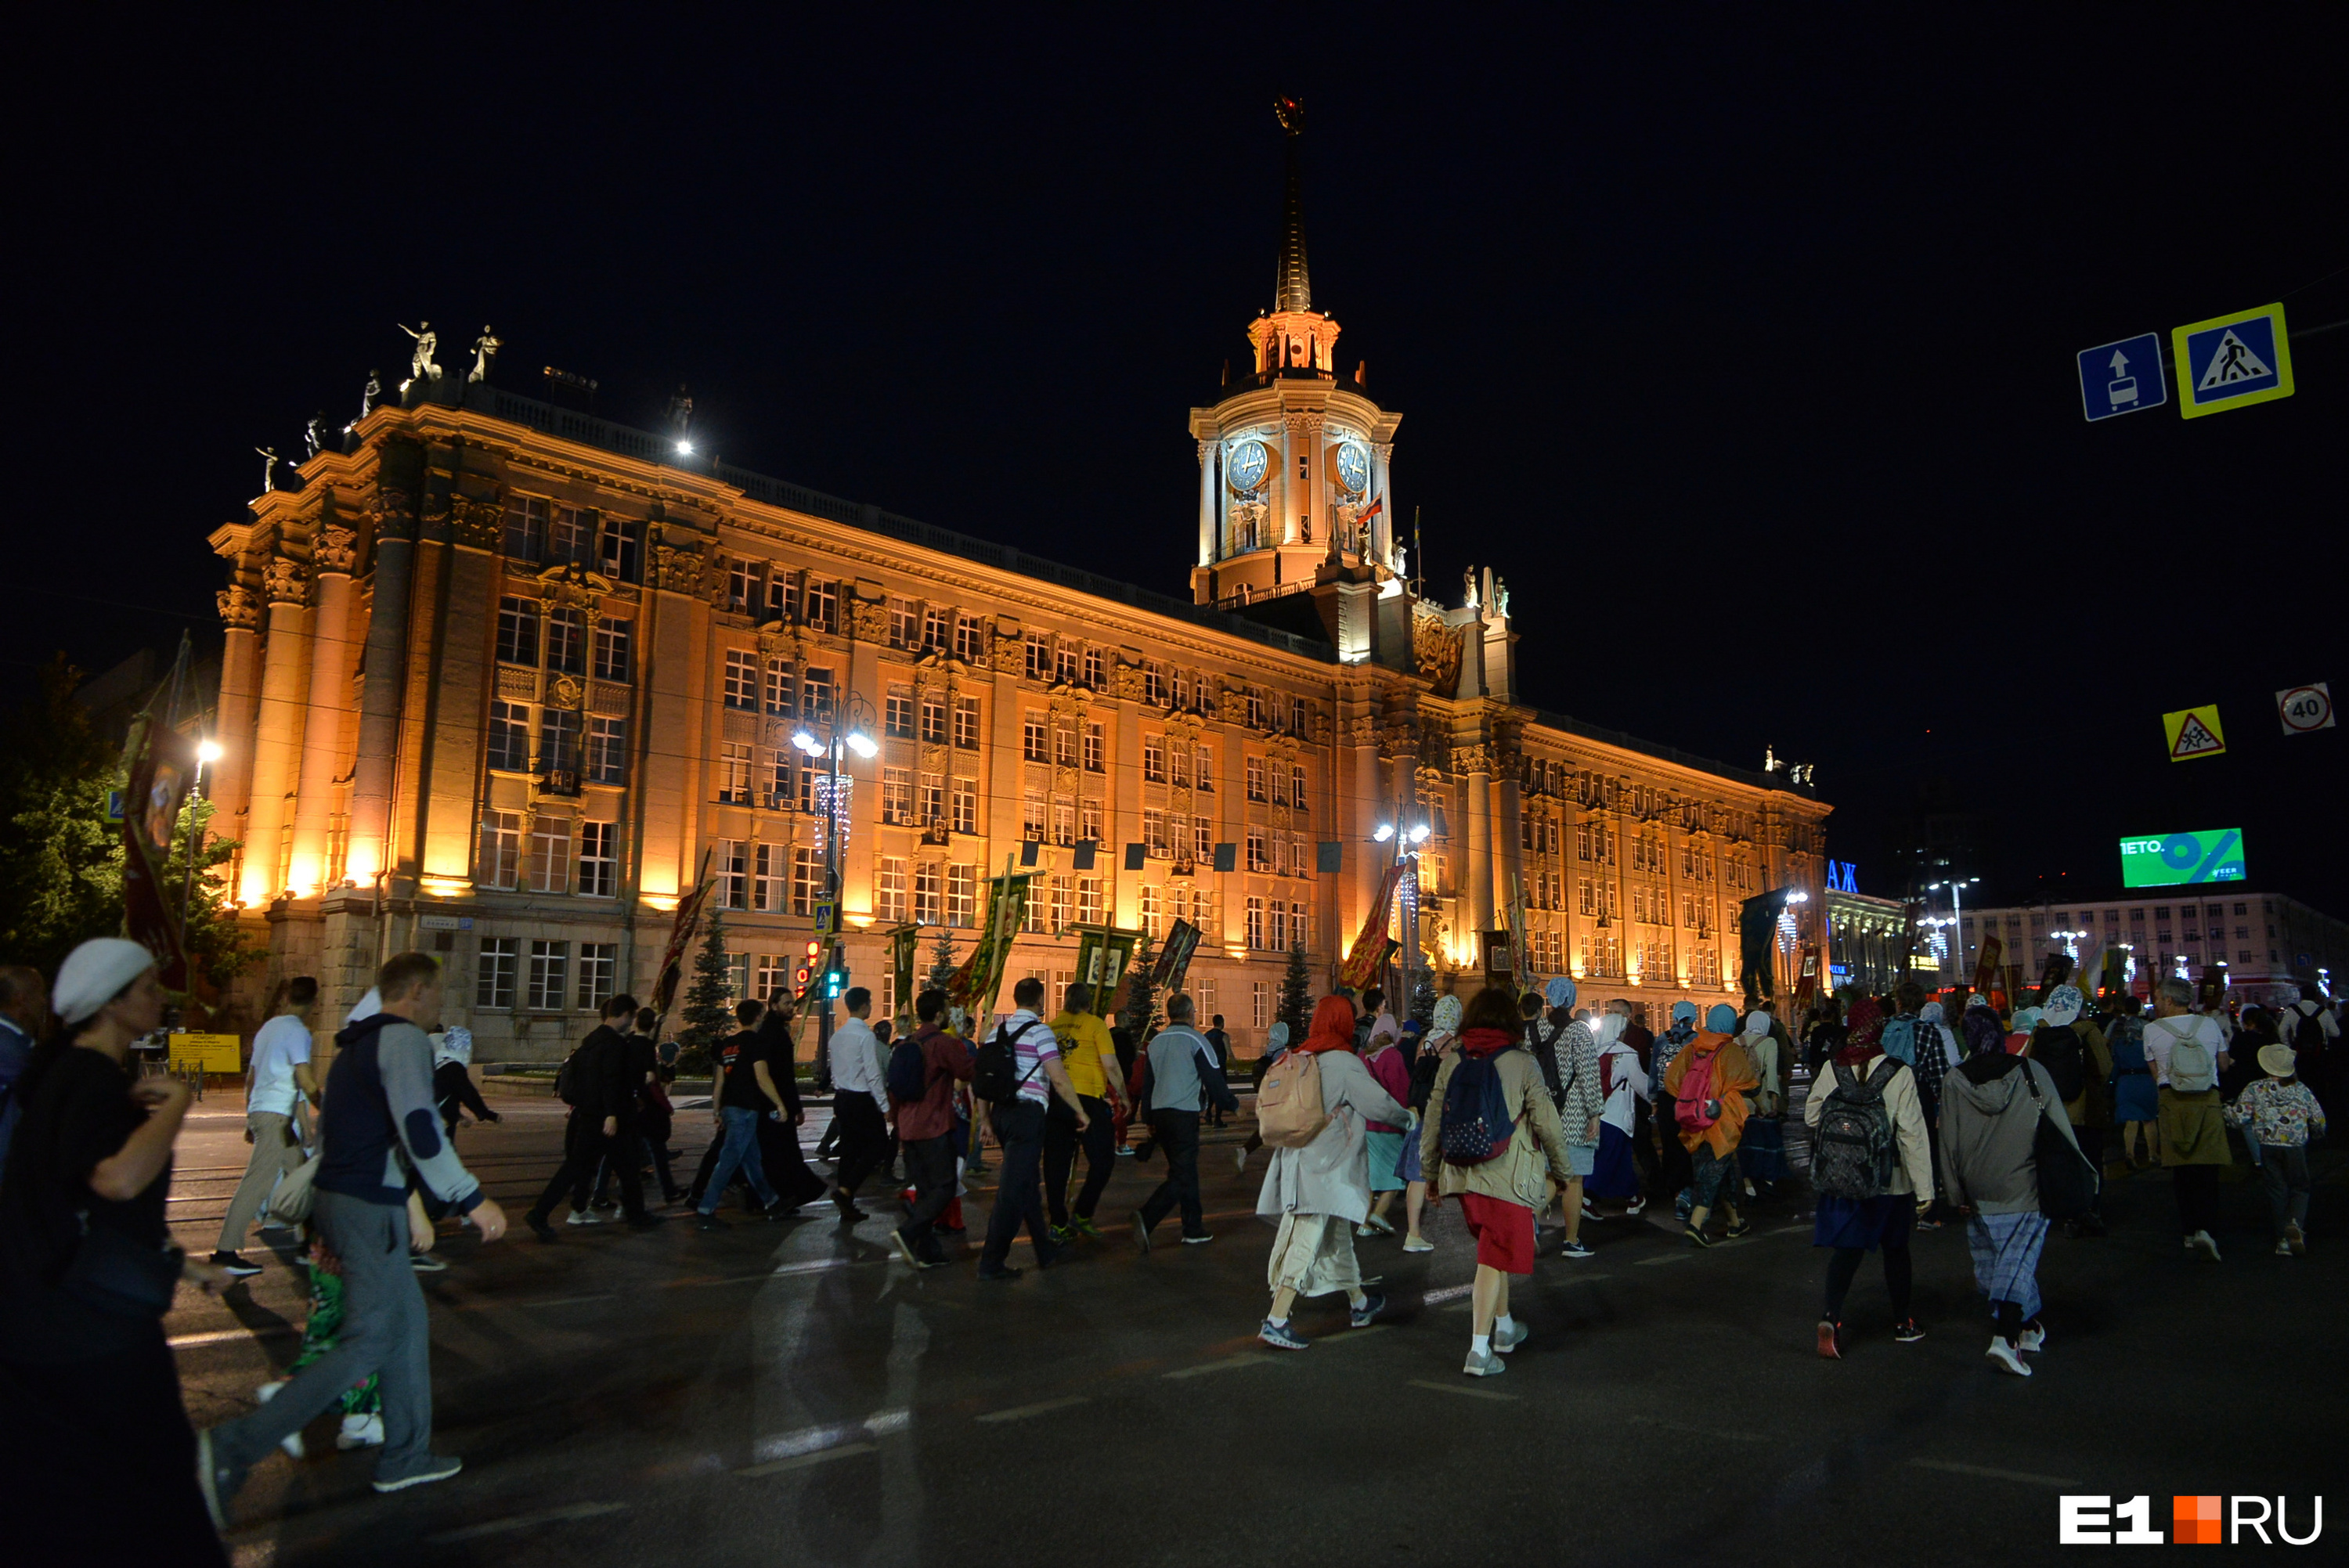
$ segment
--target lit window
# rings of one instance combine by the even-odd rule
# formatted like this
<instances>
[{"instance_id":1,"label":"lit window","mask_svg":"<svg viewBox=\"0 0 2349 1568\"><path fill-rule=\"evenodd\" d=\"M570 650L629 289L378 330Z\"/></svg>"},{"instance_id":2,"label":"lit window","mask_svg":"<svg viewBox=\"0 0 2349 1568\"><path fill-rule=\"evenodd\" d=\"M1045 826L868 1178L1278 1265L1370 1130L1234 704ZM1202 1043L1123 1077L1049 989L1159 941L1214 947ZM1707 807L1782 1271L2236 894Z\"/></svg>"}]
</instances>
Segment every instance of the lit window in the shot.
<instances>
[{"instance_id":1,"label":"lit window","mask_svg":"<svg viewBox=\"0 0 2349 1568\"><path fill-rule=\"evenodd\" d=\"M487 811L482 820L477 874L482 884L492 888L511 889L516 886L521 856L522 820L518 812Z\"/></svg>"},{"instance_id":2,"label":"lit window","mask_svg":"<svg viewBox=\"0 0 2349 1568\"><path fill-rule=\"evenodd\" d=\"M753 651L728 650L726 655L722 695L724 705L730 708L755 709L759 697L759 677L757 655Z\"/></svg>"}]
</instances>

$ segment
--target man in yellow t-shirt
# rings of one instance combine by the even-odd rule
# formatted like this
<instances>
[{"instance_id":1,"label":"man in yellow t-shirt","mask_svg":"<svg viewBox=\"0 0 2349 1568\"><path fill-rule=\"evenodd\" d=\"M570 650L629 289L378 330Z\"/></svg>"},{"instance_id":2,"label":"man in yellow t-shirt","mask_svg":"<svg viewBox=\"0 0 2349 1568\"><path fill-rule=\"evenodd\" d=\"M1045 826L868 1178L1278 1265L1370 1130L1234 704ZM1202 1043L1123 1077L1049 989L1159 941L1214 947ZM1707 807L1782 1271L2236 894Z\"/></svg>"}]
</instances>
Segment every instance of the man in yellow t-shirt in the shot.
<instances>
[{"instance_id":1,"label":"man in yellow t-shirt","mask_svg":"<svg viewBox=\"0 0 2349 1568\"><path fill-rule=\"evenodd\" d=\"M1099 1239L1092 1215L1113 1167L1115 1135L1112 1107L1122 1113L1127 1101L1113 1041L1105 1021L1092 1011L1092 987L1081 982L1069 987L1063 1010L1050 1021L1072 1088L1085 1107L1089 1125L1080 1132L1073 1111L1055 1099L1049 1109L1044 1130L1043 1172L1052 1242L1065 1245L1079 1233ZM1076 1150L1082 1145L1088 1174L1071 1209L1067 1191Z\"/></svg>"}]
</instances>

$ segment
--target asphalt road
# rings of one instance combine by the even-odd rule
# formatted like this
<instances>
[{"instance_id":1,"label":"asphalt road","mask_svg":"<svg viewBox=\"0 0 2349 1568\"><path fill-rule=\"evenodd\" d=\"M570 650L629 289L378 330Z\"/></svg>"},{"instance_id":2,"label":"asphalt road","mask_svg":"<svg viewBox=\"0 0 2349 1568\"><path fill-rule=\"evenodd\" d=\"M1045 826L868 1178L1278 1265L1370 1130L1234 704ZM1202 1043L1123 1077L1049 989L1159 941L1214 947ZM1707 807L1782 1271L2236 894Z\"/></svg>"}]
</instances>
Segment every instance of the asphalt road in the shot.
<instances>
[{"instance_id":1,"label":"asphalt road","mask_svg":"<svg viewBox=\"0 0 2349 1568\"><path fill-rule=\"evenodd\" d=\"M1450 1207L1430 1227L1439 1250L1413 1257L1386 1239L1360 1243L1394 1305L1373 1329L1348 1330L1340 1297L1299 1311L1311 1350L1285 1356L1257 1345L1270 1231L1250 1214L1265 1156L1241 1179L1226 1141L1203 1154L1214 1244L1138 1253L1123 1221L1160 1174L1123 1160L1102 1213L1118 1226L1065 1266L981 1285L968 1264L916 1274L893 1260L884 1221L843 1230L821 1204L785 1225L562 1228L559 1243L444 1239L450 1271L426 1278L433 1305L438 1447L468 1463L452 1483L378 1498L366 1453L268 1461L239 1499L231 1537L238 1564L827 1564L1487 1563L1514 1556L1604 1563L1961 1563L2054 1559L2059 1493L2148 1494L2166 1530L2174 1494L2285 1493L2304 1530L2307 1499L2340 1475L2339 1307L2349 1270L2342 1160L2323 1155L2309 1256L2272 1257L2255 1184L2228 1185L2224 1263L2183 1255L2166 1177L2145 1174L2113 1184L2109 1238L2052 1241L2042 1274L2052 1339L2028 1382L1992 1372L1961 1229L1919 1237L1916 1306L1929 1337L1894 1345L1872 1264L1847 1309L1857 1340L1845 1362L1821 1363L1811 1346L1823 1269L1799 1198L1764 1208L1751 1237L1699 1253L1661 1225L1623 1219L1588 1228L1595 1260L1545 1258L1515 1303L1533 1335L1500 1379L1463 1378L1473 1250ZM185 1293L171 1322L192 1418L202 1425L237 1414L295 1348L302 1307L296 1273L280 1260L222 1304ZM172 1216L184 1243L208 1251L243 1152L235 1103L214 1095L181 1144ZM504 1099L505 1125L463 1130L460 1150L516 1216L555 1161L559 1106ZM679 1115L689 1171L704 1124Z\"/></svg>"}]
</instances>

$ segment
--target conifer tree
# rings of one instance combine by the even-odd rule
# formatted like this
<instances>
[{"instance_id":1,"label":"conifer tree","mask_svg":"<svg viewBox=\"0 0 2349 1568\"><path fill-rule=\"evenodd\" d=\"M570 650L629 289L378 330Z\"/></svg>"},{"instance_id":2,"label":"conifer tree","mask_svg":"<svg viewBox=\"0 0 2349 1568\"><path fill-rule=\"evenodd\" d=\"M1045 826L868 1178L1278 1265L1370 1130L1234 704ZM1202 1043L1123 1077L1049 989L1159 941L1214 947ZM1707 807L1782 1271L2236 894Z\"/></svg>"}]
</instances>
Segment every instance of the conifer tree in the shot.
<instances>
[{"instance_id":1,"label":"conifer tree","mask_svg":"<svg viewBox=\"0 0 2349 1568\"><path fill-rule=\"evenodd\" d=\"M1288 966L1281 984L1277 1016L1288 1024L1291 1046L1302 1042L1309 1026L1313 1005L1310 988L1310 976L1305 947L1301 941L1293 944L1289 953Z\"/></svg>"},{"instance_id":2,"label":"conifer tree","mask_svg":"<svg viewBox=\"0 0 2349 1568\"><path fill-rule=\"evenodd\" d=\"M713 906L708 910L708 930L694 960L692 975L687 988L678 1040L681 1050L679 1068L703 1070L715 1061L716 1046L732 1031L734 1021L730 986L730 957L719 912Z\"/></svg>"}]
</instances>

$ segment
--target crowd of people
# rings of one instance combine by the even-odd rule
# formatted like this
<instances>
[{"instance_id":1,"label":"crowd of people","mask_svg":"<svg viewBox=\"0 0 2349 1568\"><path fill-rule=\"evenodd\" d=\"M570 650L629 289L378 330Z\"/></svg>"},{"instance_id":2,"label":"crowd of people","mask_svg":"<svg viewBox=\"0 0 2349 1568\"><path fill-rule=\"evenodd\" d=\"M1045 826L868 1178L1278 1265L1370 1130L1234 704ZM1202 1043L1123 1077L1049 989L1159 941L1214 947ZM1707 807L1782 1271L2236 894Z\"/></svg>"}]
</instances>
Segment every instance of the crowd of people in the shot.
<instances>
[{"instance_id":1,"label":"crowd of people","mask_svg":"<svg viewBox=\"0 0 2349 1568\"><path fill-rule=\"evenodd\" d=\"M1828 1253L1817 1354L1841 1360L1855 1338L1845 1312L1868 1253L1879 1254L1895 1342L1922 1338L1911 1295L1913 1233L1961 1222L1990 1324L1989 1360L2021 1377L2048 1342L2037 1265L2053 1227L2098 1235L2106 1171L2158 1164L2171 1171L2185 1252L2216 1264L2220 1172L2243 1160L2259 1168L2280 1255L2306 1251L2310 1142L2323 1136L2340 1084L2338 1017L2313 987L2287 1008L2201 1006L2182 979L2095 1008L2070 985L2008 1015L1985 995L1930 1000L1918 985L1813 1008L1798 1044L1774 1007L1674 1003L1660 1035L1619 1000L1580 1008L1573 979L1518 994L1496 985L1401 1021L1377 989L1321 996L1299 1038L1278 1025L1256 1068L1256 1126L1235 1161L1271 1150L1254 1212L1273 1228L1258 1339L1282 1352L1309 1349L1296 1304L1342 1293L1352 1327L1371 1325L1389 1305L1355 1243L1398 1235L1390 1212L1402 1193L1402 1251L1427 1253L1426 1217L1453 1200L1475 1251L1465 1375L1496 1377L1528 1336L1510 1287L1535 1270L1542 1225L1555 1214L1563 1260L1594 1256L1584 1226L1669 1205L1692 1248L1746 1235L1752 1211L1794 1181L1784 1130L1801 1067L1814 1244ZM163 1214L188 1086L136 1071L130 1049L158 1026L164 1000L147 949L110 938L78 947L55 977L0 967L0 1470L49 1500L26 1527L61 1561L106 1543L175 1562L223 1562L217 1532L254 1465L334 1410L339 1447L375 1449L374 1489L390 1493L458 1474L460 1460L434 1453L426 1303L419 1286L441 1222L469 1223L494 1243L507 1221L455 1152L462 1119L498 1120L470 1078L471 1036L440 1024L440 968L428 954L395 955L341 1026L323 1080L310 1062L316 983L285 982L254 1045L245 1109L250 1158L209 1261L175 1247ZM1223 1019L1199 1029L1187 994L1164 996L1155 1029L1112 1027L1082 984L1046 1019L1042 980L1025 978L985 1038L967 1039L942 991L921 993L902 1035L855 988L828 1043L836 1150L829 1185L801 1151L793 1000L746 1001L714 1055L710 1140L689 1187L670 1171L677 1057L633 996L614 995L557 1077L568 1113L562 1161L523 1222L543 1242L566 1225L660 1223L644 1181L713 1230L730 1188L756 1217L782 1220L823 1199L851 1224L875 1174L900 1208L891 1246L908 1268L949 1267L973 1160L991 1131L999 1163L976 1277L1005 1283L1023 1228L1038 1269L1102 1236L1097 1212L1118 1157L1164 1158L1164 1175L1130 1218L1133 1243L1146 1254L1170 1216L1185 1246L1209 1243L1199 1177L1201 1129L1239 1110ZM256 1222L295 1230L311 1316L295 1362L242 1418L194 1431L160 1325L182 1280L218 1295L259 1270L242 1252Z\"/></svg>"}]
</instances>

